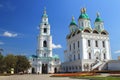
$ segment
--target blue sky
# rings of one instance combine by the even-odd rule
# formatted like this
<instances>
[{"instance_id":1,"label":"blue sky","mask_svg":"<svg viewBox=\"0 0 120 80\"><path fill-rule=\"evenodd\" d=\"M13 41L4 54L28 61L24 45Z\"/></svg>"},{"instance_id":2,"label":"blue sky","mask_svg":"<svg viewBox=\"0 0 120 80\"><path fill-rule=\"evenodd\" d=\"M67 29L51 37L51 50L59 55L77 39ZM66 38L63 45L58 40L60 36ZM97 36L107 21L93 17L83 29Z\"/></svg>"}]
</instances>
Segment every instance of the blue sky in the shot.
<instances>
[{"instance_id":1,"label":"blue sky","mask_svg":"<svg viewBox=\"0 0 120 80\"><path fill-rule=\"evenodd\" d=\"M74 15L76 22L80 14L80 10L82 7L86 7L87 9L87 13L89 16L91 20L91 24L94 29L94 21L96 17L96 12L100 12L101 17L104 21L104 25L105 29L109 32L110 36L111 51L113 59L117 59L117 55L118 57L120 54L120 29L120 4L120 0L0 0L0 48L3 48L4 50L4 55L8 54L9 53L26 55L28 56L34 54L36 54L37 42L37 35L39 34L39 30L37 28L41 21L41 17L43 13L44 7L46 7L48 16L49 16L49 22L51 26L51 33L53 37L53 43L57 45L61 45L62 47L63 48L58 48L53 50L53 53L59 55L62 61L63 61L64 53L65 48L66 50L66 36L69 32L69 26L71 19L72 16Z\"/></svg>"}]
</instances>

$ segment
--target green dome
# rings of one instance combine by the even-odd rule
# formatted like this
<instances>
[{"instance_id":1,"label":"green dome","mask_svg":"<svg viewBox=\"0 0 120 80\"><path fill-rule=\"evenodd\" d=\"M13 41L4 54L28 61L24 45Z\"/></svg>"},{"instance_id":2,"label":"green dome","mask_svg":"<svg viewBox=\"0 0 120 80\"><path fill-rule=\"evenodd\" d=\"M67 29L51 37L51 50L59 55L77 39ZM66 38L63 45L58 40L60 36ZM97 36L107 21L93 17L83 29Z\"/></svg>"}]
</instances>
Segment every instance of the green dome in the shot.
<instances>
[{"instance_id":1,"label":"green dome","mask_svg":"<svg viewBox=\"0 0 120 80\"><path fill-rule=\"evenodd\" d=\"M54 55L53 58L54 59L59 59L59 56L58 55Z\"/></svg>"},{"instance_id":2,"label":"green dome","mask_svg":"<svg viewBox=\"0 0 120 80\"><path fill-rule=\"evenodd\" d=\"M79 19L89 19L89 17L86 13L82 13L79 17Z\"/></svg>"},{"instance_id":3,"label":"green dome","mask_svg":"<svg viewBox=\"0 0 120 80\"><path fill-rule=\"evenodd\" d=\"M102 18L101 20L100 15L97 11L97 19L96 17L95 22L102 22Z\"/></svg>"},{"instance_id":4,"label":"green dome","mask_svg":"<svg viewBox=\"0 0 120 80\"><path fill-rule=\"evenodd\" d=\"M102 19L99 17L98 16L95 20L95 22L102 22Z\"/></svg>"},{"instance_id":5,"label":"green dome","mask_svg":"<svg viewBox=\"0 0 120 80\"><path fill-rule=\"evenodd\" d=\"M69 24L72 25L78 25L74 22L76 21L73 21Z\"/></svg>"},{"instance_id":6,"label":"green dome","mask_svg":"<svg viewBox=\"0 0 120 80\"><path fill-rule=\"evenodd\" d=\"M89 18L89 17L86 13L85 15L88 20Z\"/></svg>"},{"instance_id":7,"label":"green dome","mask_svg":"<svg viewBox=\"0 0 120 80\"><path fill-rule=\"evenodd\" d=\"M47 14L43 14L42 17L48 17L48 15Z\"/></svg>"},{"instance_id":8,"label":"green dome","mask_svg":"<svg viewBox=\"0 0 120 80\"><path fill-rule=\"evenodd\" d=\"M77 25L74 19L74 16L72 16L72 20L70 24L70 26L73 25L77 26Z\"/></svg>"}]
</instances>

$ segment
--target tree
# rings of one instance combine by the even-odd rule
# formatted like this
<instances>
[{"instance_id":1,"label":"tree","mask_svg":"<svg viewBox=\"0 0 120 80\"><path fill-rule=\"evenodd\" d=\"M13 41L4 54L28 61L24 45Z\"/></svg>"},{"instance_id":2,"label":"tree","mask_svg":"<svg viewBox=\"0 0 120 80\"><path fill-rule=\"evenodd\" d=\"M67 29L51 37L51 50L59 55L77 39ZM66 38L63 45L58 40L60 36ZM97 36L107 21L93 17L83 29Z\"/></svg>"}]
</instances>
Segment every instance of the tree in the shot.
<instances>
[{"instance_id":1,"label":"tree","mask_svg":"<svg viewBox=\"0 0 120 80\"><path fill-rule=\"evenodd\" d=\"M30 68L30 64L27 58L25 57L27 56L23 56L19 55L15 57L17 57L16 69L15 69L17 73L19 72L23 72L29 69Z\"/></svg>"},{"instance_id":2,"label":"tree","mask_svg":"<svg viewBox=\"0 0 120 80\"><path fill-rule=\"evenodd\" d=\"M15 56L12 54L8 54L4 59L4 65L7 72L10 72L11 68L15 68L16 67L16 63L17 59L16 56Z\"/></svg>"},{"instance_id":3,"label":"tree","mask_svg":"<svg viewBox=\"0 0 120 80\"><path fill-rule=\"evenodd\" d=\"M4 57L1 53L0 56L0 73L4 72L3 71L4 61L3 62L4 58Z\"/></svg>"}]
</instances>

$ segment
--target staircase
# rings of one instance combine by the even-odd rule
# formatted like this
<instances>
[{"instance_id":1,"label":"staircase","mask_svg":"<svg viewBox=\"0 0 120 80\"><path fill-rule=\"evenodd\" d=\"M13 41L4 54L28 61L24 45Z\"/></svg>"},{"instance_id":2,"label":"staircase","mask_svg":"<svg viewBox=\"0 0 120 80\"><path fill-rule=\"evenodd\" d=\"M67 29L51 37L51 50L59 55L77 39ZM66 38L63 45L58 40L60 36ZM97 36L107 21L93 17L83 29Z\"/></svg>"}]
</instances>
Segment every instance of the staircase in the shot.
<instances>
[{"instance_id":1,"label":"staircase","mask_svg":"<svg viewBox=\"0 0 120 80\"><path fill-rule=\"evenodd\" d=\"M93 70L97 68L99 69L97 70L102 70L106 68L106 63L108 62L104 61L97 60L94 64L93 63L92 70Z\"/></svg>"},{"instance_id":2,"label":"staircase","mask_svg":"<svg viewBox=\"0 0 120 80\"><path fill-rule=\"evenodd\" d=\"M93 70L97 68L101 65L103 64L103 62L99 60L98 59L95 63L94 65L93 63L92 70Z\"/></svg>"}]
</instances>

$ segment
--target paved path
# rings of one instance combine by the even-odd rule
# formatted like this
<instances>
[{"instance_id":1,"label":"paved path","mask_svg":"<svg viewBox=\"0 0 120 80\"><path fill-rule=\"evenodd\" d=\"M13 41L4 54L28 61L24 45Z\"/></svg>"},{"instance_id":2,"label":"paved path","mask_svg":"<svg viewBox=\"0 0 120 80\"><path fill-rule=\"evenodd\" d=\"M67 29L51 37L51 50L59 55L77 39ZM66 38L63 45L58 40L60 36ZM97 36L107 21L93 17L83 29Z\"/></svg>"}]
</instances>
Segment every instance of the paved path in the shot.
<instances>
[{"instance_id":1,"label":"paved path","mask_svg":"<svg viewBox=\"0 0 120 80\"><path fill-rule=\"evenodd\" d=\"M81 80L79 79L72 79L68 77L50 77L49 78L50 74L44 75L35 75L29 74L31 75L19 75L5 76L0 76L0 80ZM82 78L82 80L83 80L83 79Z\"/></svg>"}]
</instances>

